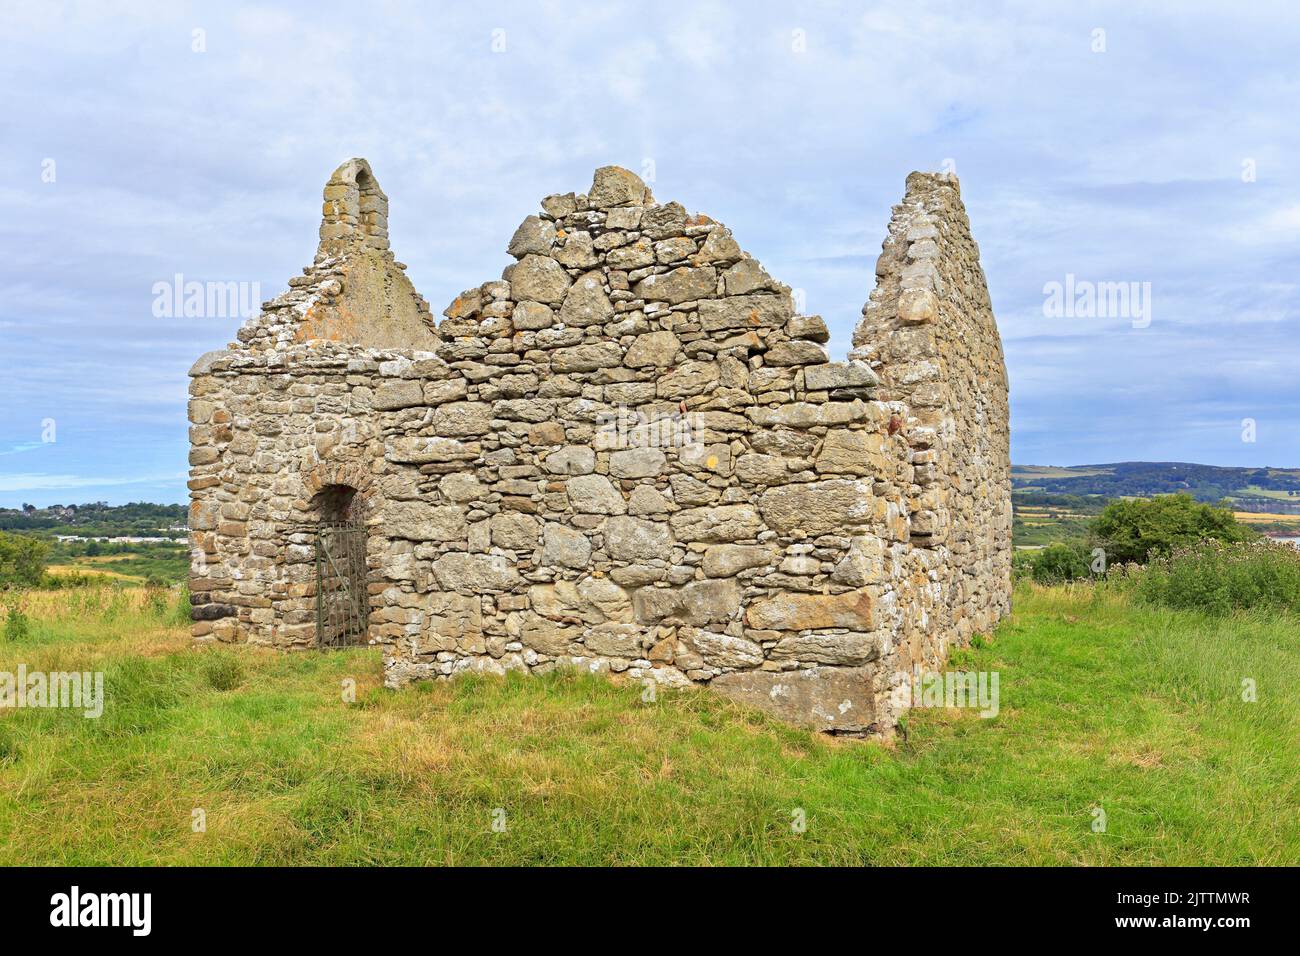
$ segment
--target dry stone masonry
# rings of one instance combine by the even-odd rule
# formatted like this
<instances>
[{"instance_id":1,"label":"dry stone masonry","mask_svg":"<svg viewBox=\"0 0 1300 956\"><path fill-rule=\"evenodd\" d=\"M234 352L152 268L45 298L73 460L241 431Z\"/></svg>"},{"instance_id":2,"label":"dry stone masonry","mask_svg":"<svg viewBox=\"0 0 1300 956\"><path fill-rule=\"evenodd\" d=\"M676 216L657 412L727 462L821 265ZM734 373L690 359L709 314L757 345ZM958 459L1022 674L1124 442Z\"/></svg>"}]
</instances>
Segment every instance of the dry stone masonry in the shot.
<instances>
[{"instance_id":1,"label":"dry stone masonry","mask_svg":"<svg viewBox=\"0 0 1300 956\"><path fill-rule=\"evenodd\" d=\"M913 173L894 215L848 362L828 362L823 319L795 314L791 292L743 250L725 226L674 203L657 203L639 177L617 166L598 169L587 195L549 195L511 236L503 276L461 293L436 322L388 248L386 199L365 160L353 159L330 177L316 260L239 332L237 344L202 357L190 373L194 637L303 649L318 644L318 528L344 500L365 531L358 589L366 606L365 639L383 647L387 686L466 673L575 667L673 687L701 684L818 730L849 734L889 733L900 717L892 689L989 628L1009 610L1011 522L1006 374L984 278L954 176Z\"/></svg>"}]
</instances>

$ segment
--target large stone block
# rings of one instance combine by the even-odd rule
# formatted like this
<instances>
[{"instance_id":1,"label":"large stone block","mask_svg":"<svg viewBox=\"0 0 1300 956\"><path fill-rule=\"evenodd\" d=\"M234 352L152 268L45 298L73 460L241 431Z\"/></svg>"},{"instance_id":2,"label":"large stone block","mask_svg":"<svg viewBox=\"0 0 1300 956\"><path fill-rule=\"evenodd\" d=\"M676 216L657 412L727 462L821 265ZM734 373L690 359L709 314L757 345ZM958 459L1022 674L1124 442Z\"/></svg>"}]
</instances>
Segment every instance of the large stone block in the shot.
<instances>
[{"instance_id":1,"label":"large stone block","mask_svg":"<svg viewBox=\"0 0 1300 956\"><path fill-rule=\"evenodd\" d=\"M384 509L380 526L381 532L389 537L420 541L450 542L464 540L467 534L467 523L464 509L458 505L435 506L417 501L388 502Z\"/></svg>"},{"instance_id":2,"label":"large stone block","mask_svg":"<svg viewBox=\"0 0 1300 956\"><path fill-rule=\"evenodd\" d=\"M479 449L477 445L465 443L455 439L442 437L397 436L388 440L385 456L389 461L400 463L420 464L471 460L478 455Z\"/></svg>"},{"instance_id":3,"label":"large stone block","mask_svg":"<svg viewBox=\"0 0 1300 956\"><path fill-rule=\"evenodd\" d=\"M857 429L835 429L827 432L821 448L816 455L815 468L820 473L850 474L883 478L887 476L889 469L885 451L886 436L880 433Z\"/></svg>"},{"instance_id":4,"label":"large stone block","mask_svg":"<svg viewBox=\"0 0 1300 956\"><path fill-rule=\"evenodd\" d=\"M548 256L527 254L509 270L511 298L516 301L536 301L552 306L560 306L571 284L571 280L561 264Z\"/></svg>"},{"instance_id":5,"label":"large stone block","mask_svg":"<svg viewBox=\"0 0 1300 956\"><path fill-rule=\"evenodd\" d=\"M785 592L753 602L746 611L746 619L749 627L776 630L799 630L833 628L846 628L868 630L874 627L874 602L868 590L860 589L833 595L798 592Z\"/></svg>"},{"instance_id":6,"label":"large stone block","mask_svg":"<svg viewBox=\"0 0 1300 956\"><path fill-rule=\"evenodd\" d=\"M712 296L716 293L717 275L713 266L699 268L681 267L665 273L650 275L638 282L632 289L635 295L648 301L665 301L671 305Z\"/></svg>"},{"instance_id":7,"label":"large stone block","mask_svg":"<svg viewBox=\"0 0 1300 956\"><path fill-rule=\"evenodd\" d=\"M647 624L667 620L698 626L730 620L739 608L741 596L740 588L734 580L718 580L696 581L679 588L642 587L633 594L633 605L637 621Z\"/></svg>"},{"instance_id":8,"label":"large stone block","mask_svg":"<svg viewBox=\"0 0 1300 956\"><path fill-rule=\"evenodd\" d=\"M433 573L440 586L447 590L468 591L497 591L508 590L520 584L520 576L508 559L500 555L471 554L460 552L451 552L443 555L433 562Z\"/></svg>"},{"instance_id":9,"label":"large stone block","mask_svg":"<svg viewBox=\"0 0 1300 956\"><path fill-rule=\"evenodd\" d=\"M878 658L880 654L879 640L873 635L855 632L826 634L820 633L791 635L781 639L769 654L773 660L793 660L803 664L812 663L843 666L853 666L868 663Z\"/></svg>"},{"instance_id":10,"label":"large stone block","mask_svg":"<svg viewBox=\"0 0 1300 956\"><path fill-rule=\"evenodd\" d=\"M739 329L781 328L794 314L793 301L788 294L770 295L752 294L748 295L737 295L701 302L699 311L701 324L705 331L715 331Z\"/></svg>"},{"instance_id":11,"label":"large stone block","mask_svg":"<svg viewBox=\"0 0 1300 956\"><path fill-rule=\"evenodd\" d=\"M592 548L589 538L582 532L557 523L548 522L543 531L543 545L540 559L542 566L582 569L589 568Z\"/></svg>"},{"instance_id":12,"label":"large stone block","mask_svg":"<svg viewBox=\"0 0 1300 956\"><path fill-rule=\"evenodd\" d=\"M398 380L382 383L375 390L371 405L377 410L395 410L424 404L422 382L415 380Z\"/></svg>"},{"instance_id":13,"label":"large stone block","mask_svg":"<svg viewBox=\"0 0 1300 956\"><path fill-rule=\"evenodd\" d=\"M796 671L776 672L757 670L736 671L715 677L709 684L712 688L740 702L768 712L781 720L820 731L850 734L872 733L877 731L873 685L873 669L868 667L815 667Z\"/></svg>"},{"instance_id":14,"label":"large stone block","mask_svg":"<svg viewBox=\"0 0 1300 956\"><path fill-rule=\"evenodd\" d=\"M604 279L598 271L593 271L578 278L570 288L558 313L559 321L570 327L582 327L606 323L614 314L615 309L603 288Z\"/></svg>"},{"instance_id":15,"label":"large stone block","mask_svg":"<svg viewBox=\"0 0 1300 956\"><path fill-rule=\"evenodd\" d=\"M615 516L608 519L605 529L605 549L613 559L631 562L643 562L663 559L672 545L672 535L668 524L624 516Z\"/></svg>"},{"instance_id":16,"label":"large stone block","mask_svg":"<svg viewBox=\"0 0 1300 956\"><path fill-rule=\"evenodd\" d=\"M673 533L677 540L684 542L727 542L755 538L763 528L762 520L752 507L745 505L724 505L714 507L687 509L672 515L669 520Z\"/></svg>"},{"instance_id":17,"label":"large stone block","mask_svg":"<svg viewBox=\"0 0 1300 956\"><path fill-rule=\"evenodd\" d=\"M567 483L567 492L570 505L576 512L587 514L620 515L626 513L626 503L622 495L604 475L591 474L571 477Z\"/></svg>"},{"instance_id":18,"label":"large stone block","mask_svg":"<svg viewBox=\"0 0 1300 956\"><path fill-rule=\"evenodd\" d=\"M759 496L758 507L766 524L781 534L801 533L813 537L824 534L846 534L868 522L874 513L870 481L833 479L824 481L769 488Z\"/></svg>"}]
</instances>

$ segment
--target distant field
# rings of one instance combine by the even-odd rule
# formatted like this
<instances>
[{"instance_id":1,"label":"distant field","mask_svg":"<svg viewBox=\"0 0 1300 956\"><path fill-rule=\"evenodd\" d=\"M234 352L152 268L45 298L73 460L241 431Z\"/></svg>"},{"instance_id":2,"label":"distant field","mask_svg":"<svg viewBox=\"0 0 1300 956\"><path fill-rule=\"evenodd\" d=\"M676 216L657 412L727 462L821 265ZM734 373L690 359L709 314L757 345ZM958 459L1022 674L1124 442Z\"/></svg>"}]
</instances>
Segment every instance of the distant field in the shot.
<instances>
[{"instance_id":1,"label":"distant field","mask_svg":"<svg viewBox=\"0 0 1300 956\"><path fill-rule=\"evenodd\" d=\"M188 574L189 562L188 551L183 547L168 549L142 546L127 553L77 557L73 558L57 556L48 568L50 573L59 575L90 574L123 580L143 582L151 578L166 584L175 584L184 581Z\"/></svg>"},{"instance_id":2,"label":"distant field","mask_svg":"<svg viewBox=\"0 0 1300 956\"><path fill-rule=\"evenodd\" d=\"M1258 512L1248 512L1236 511L1234 513L1238 521L1248 524L1282 524L1295 527L1300 530L1300 515L1290 514L1274 514Z\"/></svg>"},{"instance_id":3,"label":"distant field","mask_svg":"<svg viewBox=\"0 0 1300 956\"><path fill-rule=\"evenodd\" d=\"M1294 503L1300 503L1300 496L1292 494L1285 490L1269 489L1262 488L1255 486L1248 486L1240 489L1240 494L1255 497L1273 498Z\"/></svg>"}]
</instances>

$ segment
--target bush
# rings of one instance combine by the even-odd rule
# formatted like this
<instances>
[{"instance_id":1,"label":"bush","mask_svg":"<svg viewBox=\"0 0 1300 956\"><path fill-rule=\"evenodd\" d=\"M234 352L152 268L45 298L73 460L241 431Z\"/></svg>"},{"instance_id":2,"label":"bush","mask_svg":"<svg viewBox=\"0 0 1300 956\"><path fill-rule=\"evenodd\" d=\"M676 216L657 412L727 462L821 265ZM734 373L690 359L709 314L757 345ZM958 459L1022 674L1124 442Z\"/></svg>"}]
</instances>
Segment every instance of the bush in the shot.
<instances>
[{"instance_id":1,"label":"bush","mask_svg":"<svg viewBox=\"0 0 1300 956\"><path fill-rule=\"evenodd\" d=\"M146 612L152 616L160 618L166 617L170 609L170 603L168 591L165 587L154 585L147 585L145 589L145 600L144 605Z\"/></svg>"},{"instance_id":2,"label":"bush","mask_svg":"<svg viewBox=\"0 0 1300 956\"><path fill-rule=\"evenodd\" d=\"M1145 563L1152 555L1166 556L1179 548L1189 548L1204 540L1227 542L1249 541L1258 537L1255 532L1238 523L1230 510L1196 502L1187 494L1160 496L1145 500L1113 500L1089 526L1096 543L1106 551L1108 563L1117 564L1132 562Z\"/></svg>"},{"instance_id":3,"label":"bush","mask_svg":"<svg viewBox=\"0 0 1300 956\"><path fill-rule=\"evenodd\" d=\"M1176 608L1197 609L1215 613L1263 608L1300 613L1300 550L1264 539L1247 542L1205 542L1189 548L1176 549L1167 557L1154 558L1147 566L1128 565L1112 567L1108 580L1144 601Z\"/></svg>"},{"instance_id":4,"label":"bush","mask_svg":"<svg viewBox=\"0 0 1300 956\"><path fill-rule=\"evenodd\" d=\"M1055 542L1040 549L1017 551L1013 557L1013 568L1017 577L1030 579L1039 584L1054 584L1092 577L1091 555L1085 545Z\"/></svg>"},{"instance_id":5,"label":"bush","mask_svg":"<svg viewBox=\"0 0 1300 956\"><path fill-rule=\"evenodd\" d=\"M48 555L48 545L40 540L23 535L0 533L0 589L7 587L37 587L45 575L45 567Z\"/></svg>"},{"instance_id":6,"label":"bush","mask_svg":"<svg viewBox=\"0 0 1300 956\"><path fill-rule=\"evenodd\" d=\"M19 602L10 603L7 607L3 632L4 638L8 641L23 641L30 635L30 621Z\"/></svg>"}]
</instances>

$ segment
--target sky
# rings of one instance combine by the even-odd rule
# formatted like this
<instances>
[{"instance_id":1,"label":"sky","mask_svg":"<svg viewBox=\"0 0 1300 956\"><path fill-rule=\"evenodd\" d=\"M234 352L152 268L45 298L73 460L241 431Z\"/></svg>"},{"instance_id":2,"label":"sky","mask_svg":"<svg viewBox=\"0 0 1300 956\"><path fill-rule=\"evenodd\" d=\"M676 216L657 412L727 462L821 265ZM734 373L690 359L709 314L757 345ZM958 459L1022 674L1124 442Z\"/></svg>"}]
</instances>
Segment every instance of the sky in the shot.
<instances>
[{"instance_id":1,"label":"sky","mask_svg":"<svg viewBox=\"0 0 1300 956\"><path fill-rule=\"evenodd\" d=\"M364 155L389 198L392 247L437 314L461 290L499 276L514 227L549 193L587 190L594 167L617 163L644 175L656 195L725 222L745 249L829 323L832 357L842 358L869 291L890 211L912 169L957 173L1005 346L1010 382L1013 462L1063 465L1135 460L1300 467L1300 57L1300 9L1292 3L549 3L75 3L3 1L0 16L0 505L186 500L188 368L201 353L233 342L238 318L169 314L158 284L234 282L266 301L313 258L324 182L341 161ZM1090 308L1073 297L1094 283L1131 292L1128 304L1105 294Z\"/></svg>"}]
</instances>

